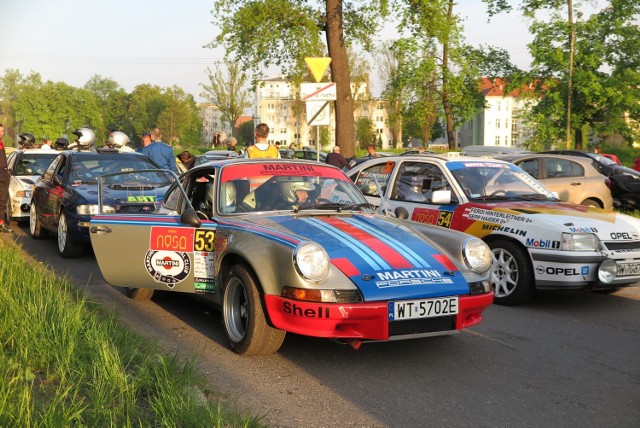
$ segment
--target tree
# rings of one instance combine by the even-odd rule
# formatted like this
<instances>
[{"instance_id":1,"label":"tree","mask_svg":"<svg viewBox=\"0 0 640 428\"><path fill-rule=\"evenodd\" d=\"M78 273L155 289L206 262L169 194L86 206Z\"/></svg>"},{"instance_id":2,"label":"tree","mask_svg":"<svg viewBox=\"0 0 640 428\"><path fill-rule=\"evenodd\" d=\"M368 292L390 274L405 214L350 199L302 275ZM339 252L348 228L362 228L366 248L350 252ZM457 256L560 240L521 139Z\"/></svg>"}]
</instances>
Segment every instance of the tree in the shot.
<instances>
[{"instance_id":1,"label":"tree","mask_svg":"<svg viewBox=\"0 0 640 428\"><path fill-rule=\"evenodd\" d=\"M369 118L365 117L360 117L356 122L356 139L361 149L365 149L370 144L376 144L376 136L372 122Z\"/></svg>"},{"instance_id":2,"label":"tree","mask_svg":"<svg viewBox=\"0 0 640 428\"><path fill-rule=\"evenodd\" d=\"M14 104L18 97L18 92L22 85L31 85L42 86L41 76L37 73L32 72L26 77L21 74L19 70L13 69L7 69L4 76L0 80L0 116L3 124L6 130L5 139L5 144L10 145L15 145L16 140L16 136L20 131L21 120L16 118Z\"/></svg>"},{"instance_id":3,"label":"tree","mask_svg":"<svg viewBox=\"0 0 640 428\"><path fill-rule=\"evenodd\" d=\"M399 61L397 57L391 41L384 41L381 45L378 51L378 67L379 75L382 81L386 82L386 86L382 93L382 97L386 107L390 132L397 148L403 148L403 117L402 113L403 105L403 96L405 88L401 80L397 78L399 71Z\"/></svg>"},{"instance_id":4,"label":"tree","mask_svg":"<svg viewBox=\"0 0 640 428\"><path fill-rule=\"evenodd\" d=\"M336 83L337 99L335 103L336 121L336 140L346 157L354 156L355 150L354 108L350 85L350 76L346 48L349 43L357 41L371 52L371 36L376 33L377 19L386 14L386 0L347 2L345 8L342 0L327 0L322 4L306 0L268 0L257 2L250 0L216 0L214 10L216 21L221 23L219 36L208 46L222 45L240 61L245 69L251 69L254 73L273 64L281 69L284 74L300 76L305 67L303 58L322 54L320 35L325 34L327 52L332 60L330 66L332 80Z\"/></svg>"},{"instance_id":5,"label":"tree","mask_svg":"<svg viewBox=\"0 0 640 428\"><path fill-rule=\"evenodd\" d=\"M247 76L236 61L225 61L226 76L218 66L213 72L210 68L205 69L210 82L210 85L200 84L204 91L201 96L205 97L221 111L222 115L222 120L230 123L232 127L232 132L236 135L235 125L238 119L243 113L245 109L251 106L249 98L249 94L245 87L247 80Z\"/></svg>"},{"instance_id":6,"label":"tree","mask_svg":"<svg viewBox=\"0 0 640 428\"><path fill-rule=\"evenodd\" d=\"M108 135L110 131L117 130L124 132L132 138L135 134L135 130L127 114L130 99L125 90L115 81L109 78L104 78L98 75L94 75L90 79L84 86L84 89L94 94L97 98L102 116L103 128L95 130L97 135Z\"/></svg>"}]
</instances>

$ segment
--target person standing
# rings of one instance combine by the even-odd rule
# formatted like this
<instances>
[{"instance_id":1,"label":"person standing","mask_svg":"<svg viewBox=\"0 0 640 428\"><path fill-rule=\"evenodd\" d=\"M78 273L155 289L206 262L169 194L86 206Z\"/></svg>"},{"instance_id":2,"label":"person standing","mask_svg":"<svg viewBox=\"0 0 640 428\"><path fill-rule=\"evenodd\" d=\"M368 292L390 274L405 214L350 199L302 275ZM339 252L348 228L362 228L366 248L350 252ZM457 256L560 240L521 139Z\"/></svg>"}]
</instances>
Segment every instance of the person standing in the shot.
<instances>
[{"instance_id":1,"label":"person standing","mask_svg":"<svg viewBox=\"0 0 640 428\"><path fill-rule=\"evenodd\" d=\"M161 168L171 170L177 174L176 158L172 148L161 140L162 134L159 128L154 128L151 133L151 136L153 140L150 144L142 148L141 152L146 155Z\"/></svg>"},{"instance_id":2,"label":"person standing","mask_svg":"<svg viewBox=\"0 0 640 428\"><path fill-rule=\"evenodd\" d=\"M236 151L237 139L234 137L230 137L230 140L229 138L228 143L227 150L232 151Z\"/></svg>"},{"instance_id":3,"label":"person standing","mask_svg":"<svg viewBox=\"0 0 640 428\"><path fill-rule=\"evenodd\" d=\"M141 147L137 148L135 152L142 153L144 148L150 145L152 141L150 133L147 132L142 134L141 139Z\"/></svg>"},{"instance_id":4,"label":"person standing","mask_svg":"<svg viewBox=\"0 0 640 428\"><path fill-rule=\"evenodd\" d=\"M334 146L332 153L327 154L325 161L326 163L337 167L341 169L345 168L349 170L349 162L341 155L339 146Z\"/></svg>"},{"instance_id":5,"label":"person standing","mask_svg":"<svg viewBox=\"0 0 640 428\"><path fill-rule=\"evenodd\" d=\"M269 133L269 129L268 125L264 123L261 123L256 126L254 134L255 143L246 149L245 154L245 158L281 158L278 149L267 141L267 138Z\"/></svg>"},{"instance_id":6,"label":"person standing","mask_svg":"<svg viewBox=\"0 0 640 428\"><path fill-rule=\"evenodd\" d=\"M0 123L0 233L10 233L14 231L9 227L9 223L5 221L8 213L6 213L7 204L9 196L9 192L10 176L8 168L4 143L3 139L5 131L3 125Z\"/></svg>"}]
</instances>

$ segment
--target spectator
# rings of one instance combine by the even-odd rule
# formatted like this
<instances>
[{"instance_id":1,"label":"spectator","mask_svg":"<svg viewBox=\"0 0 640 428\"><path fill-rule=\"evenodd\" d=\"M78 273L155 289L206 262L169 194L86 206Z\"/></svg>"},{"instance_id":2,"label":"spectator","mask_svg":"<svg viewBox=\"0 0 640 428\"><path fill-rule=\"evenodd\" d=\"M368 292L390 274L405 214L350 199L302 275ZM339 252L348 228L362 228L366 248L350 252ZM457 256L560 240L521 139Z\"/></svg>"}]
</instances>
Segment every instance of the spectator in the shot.
<instances>
[{"instance_id":1,"label":"spectator","mask_svg":"<svg viewBox=\"0 0 640 428\"><path fill-rule=\"evenodd\" d=\"M150 145L152 141L151 136L151 134L147 132L148 133L143 133L141 137L141 147L137 148L136 152L142 153L144 148Z\"/></svg>"},{"instance_id":2,"label":"spectator","mask_svg":"<svg viewBox=\"0 0 640 428\"><path fill-rule=\"evenodd\" d=\"M237 141L235 137L230 137L230 140L229 138L228 143L227 150L232 151L236 151L236 149Z\"/></svg>"},{"instance_id":3,"label":"spectator","mask_svg":"<svg viewBox=\"0 0 640 428\"><path fill-rule=\"evenodd\" d=\"M380 155L376 153L375 146L371 144L367 146L368 156L368 157L372 158L376 158L380 157Z\"/></svg>"},{"instance_id":4,"label":"spectator","mask_svg":"<svg viewBox=\"0 0 640 428\"><path fill-rule=\"evenodd\" d=\"M640 157L637 157L634 161L634 163L632 168L637 171L640 171Z\"/></svg>"},{"instance_id":5,"label":"spectator","mask_svg":"<svg viewBox=\"0 0 640 428\"><path fill-rule=\"evenodd\" d=\"M0 233L10 233L14 231L5 223L6 209L9 196L9 190L10 176L8 168L3 138L5 131L3 125L0 123Z\"/></svg>"},{"instance_id":6,"label":"spectator","mask_svg":"<svg viewBox=\"0 0 640 428\"><path fill-rule=\"evenodd\" d=\"M195 160L195 157L188 151L182 151L178 156L178 157L187 170L191 169Z\"/></svg>"},{"instance_id":7,"label":"spectator","mask_svg":"<svg viewBox=\"0 0 640 428\"><path fill-rule=\"evenodd\" d=\"M245 158L281 158L278 149L267 141L267 138L269 133L269 129L268 125L264 123L261 123L256 126L254 134L255 143L246 149L245 154Z\"/></svg>"},{"instance_id":8,"label":"spectator","mask_svg":"<svg viewBox=\"0 0 640 428\"><path fill-rule=\"evenodd\" d=\"M42 140L40 147L41 149L50 150L51 150L51 141L45 138L45 139Z\"/></svg>"},{"instance_id":9,"label":"spectator","mask_svg":"<svg viewBox=\"0 0 640 428\"><path fill-rule=\"evenodd\" d=\"M334 146L332 153L327 154L325 162L326 163L337 167L341 169L349 169L349 162L342 156L340 152L341 150L339 146Z\"/></svg>"},{"instance_id":10,"label":"spectator","mask_svg":"<svg viewBox=\"0 0 640 428\"><path fill-rule=\"evenodd\" d=\"M161 131L157 128L154 128L151 132L151 136L153 140L150 144L142 148L141 152L146 155L161 168L171 170L177 174L176 158L172 148L167 144L161 141L162 135Z\"/></svg>"}]
</instances>

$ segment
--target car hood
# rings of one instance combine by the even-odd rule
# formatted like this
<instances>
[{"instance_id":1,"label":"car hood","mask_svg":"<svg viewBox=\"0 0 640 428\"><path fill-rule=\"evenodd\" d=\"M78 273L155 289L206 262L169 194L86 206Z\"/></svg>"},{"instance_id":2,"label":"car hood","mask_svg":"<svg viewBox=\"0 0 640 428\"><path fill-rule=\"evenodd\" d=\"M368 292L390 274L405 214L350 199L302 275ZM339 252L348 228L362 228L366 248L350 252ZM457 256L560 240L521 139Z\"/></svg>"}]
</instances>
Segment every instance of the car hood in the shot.
<instances>
[{"instance_id":1,"label":"car hood","mask_svg":"<svg viewBox=\"0 0 640 428\"><path fill-rule=\"evenodd\" d=\"M491 204L480 204L472 203L464 205L462 216L470 221L469 228L464 231L480 237L488 233L480 233L480 228L487 231L480 223L491 223L503 226L507 225L514 230L552 229L562 233L595 233L601 241L618 240L637 240L640 236L640 220L628 215L593 207L567 203L545 202L495 203Z\"/></svg>"},{"instance_id":2,"label":"car hood","mask_svg":"<svg viewBox=\"0 0 640 428\"><path fill-rule=\"evenodd\" d=\"M469 288L462 274L449 256L442 253L432 245L427 238L412 232L400 223L375 216L354 214L337 216L273 216L256 218L253 222L260 224L299 242L306 241L313 241L323 246L330 258L332 265L353 281L367 301L397 299L446 296L469 293Z\"/></svg>"}]
</instances>

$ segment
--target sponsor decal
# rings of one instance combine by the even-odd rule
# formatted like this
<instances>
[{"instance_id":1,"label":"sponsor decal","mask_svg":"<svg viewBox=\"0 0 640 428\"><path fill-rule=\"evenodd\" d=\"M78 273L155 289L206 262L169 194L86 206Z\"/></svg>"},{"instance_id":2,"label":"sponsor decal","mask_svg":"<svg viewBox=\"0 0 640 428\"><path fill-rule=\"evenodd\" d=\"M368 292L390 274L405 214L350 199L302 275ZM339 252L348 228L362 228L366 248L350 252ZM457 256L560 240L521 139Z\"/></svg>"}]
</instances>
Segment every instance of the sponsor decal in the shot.
<instances>
[{"instance_id":1,"label":"sponsor decal","mask_svg":"<svg viewBox=\"0 0 640 428\"><path fill-rule=\"evenodd\" d=\"M473 220L491 223L503 224L512 221L517 221L527 223L532 223L531 219L523 216L497 211L489 210L478 208L466 208L463 216Z\"/></svg>"},{"instance_id":2,"label":"sponsor decal","mask_svg":"<svg viewBox=\"0 0 640 428\"><path fill-rule=\"evenodd\" d=\"M156 199L155 196L139 196L141 195L135 196L132 195L127 197L127 202L155 202Z\"/></svg>"},{"instance_id":3,"label":"sponsor decal","mask_svg":"<svg viewBox=\"0 0 640 428\"><path fill-rule=\"evenodd\" d=\"M191 269L191 264L187 253L167 251L159 251L149 250L145 257L145 266L148 272L156 282L164 283L171 288L176 284L184 280L188 275Z\"/></svg>"},{"instance_id":4,"label":"sponsor decal","mask_svg":"<svg viewBox=\"0 0 640 428\"><path fill-rule=\"evenodd\" d=\"M506 226L490 224L486 224L482 225L482 230L487 230L498 231L524 237L527 235L527 231Z\"/></svg>"},{"instance_id":5,"label":"sponsor decal","mask_svg":"<svg viewBox=\"0 0 640 428\"><path fill-rule=\"evenodd\" d=\"M542 248L555 249L559 249L561 244L560 241L546 240L542 240L531 238L527 238L525 244L527 247Z\"/></svg>"},{"instance_id":6,"label":"sponsor decal","mask_svg":"<svg viewBox=\"0 0 640 428\"><path fill-rule=\"evenodd\" d=\"M431 209L415 208L412 215L412 220L415 221L428 224L435 224L439 220L440 212L439 210Z\"/></svg>"},{"instance_id":7,"label":"sponsor decal","mask_svg":"<svg viewBox=\"0 0 640 428\"><path fill-rule=\"evenodd\" d=\"M265 164L262 171L259 173L262 175L276 176L281 175L290 175L291 173L295 173L299 175L311 176L320 175L320 173L316 171L314 167L310 165L290 164Z\"/></svg>"},{"instance_id":8,"label":"sponsor decal","mask_svg":"<svg viewBox=\"0 0 640 428\"><path fill-rule=\"evenodd\" d=\"M640 237L639 236L637 232L611 232L610 235L611 239L617 240L621 239L626 240L636 240Z\"/></svg>"},{"instance_id":9,"label":"sponsor decal","mask_svg":"<svg viewBox=\"0 0 640 428\"><path fill-rule=\"evenodd\" d=\"M383 288L405 286L440 284L449 284L453 283L452 278L444 278L437 270L429 269L413 269L411 270L406 270L382 272L377 272L376 274L379 280L375 282L378 288Z\"/></svg>"},{"instance_id":10,"label":"sponsor decal","mask_svg":"<svg viewBox=\"0 0 640 428\"><path fill-rule=\"evenodd\" d=\"M598 229L594 227L569 227L569 229L571 232L578 233L598 233Z\"/></svg>"},{"instance_id":11,"label":"sponsor decal","mask_svg":"<svg viewBox=\"0 0 640 428\"><path fill-rule=\"evenodd\" d=\"M151 227L149 250L158 251L191 252L193 251L194 235L194 229L173 227Z\"/></svg>"},{"instance_id":12,"label":"sponsor decal","mask_svg":"<svg viewBox=\"0 0 640 428\"><path fill-rule=\"evenodd\" d=\"M589 275L590 270L590 266L583 266L578 269L576 268L567 268L555 267L538 265L536 268L536 272L541 275L544 274L552 275L573 276L580 276Z\"/></svg>"},{"instance_id":13,"label":"sponsor decal","mask_svg":"<svg viewBox=\"0 0 640 428\"><path fill-rule=\"evenodd\" d=\"M290 314L296 316L308 318L318 318L318 319L330 317L330 308L326 307L320 306L316 308L308 308L302 307L295 303L284 301L283 304L283 313Z\"/></svg>"}]
</instances>

